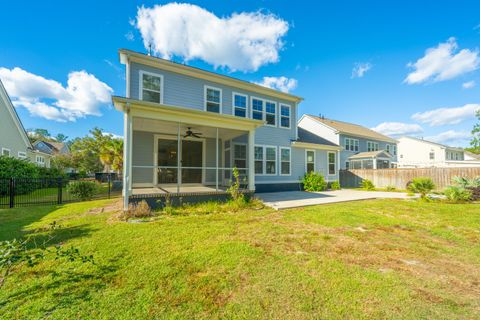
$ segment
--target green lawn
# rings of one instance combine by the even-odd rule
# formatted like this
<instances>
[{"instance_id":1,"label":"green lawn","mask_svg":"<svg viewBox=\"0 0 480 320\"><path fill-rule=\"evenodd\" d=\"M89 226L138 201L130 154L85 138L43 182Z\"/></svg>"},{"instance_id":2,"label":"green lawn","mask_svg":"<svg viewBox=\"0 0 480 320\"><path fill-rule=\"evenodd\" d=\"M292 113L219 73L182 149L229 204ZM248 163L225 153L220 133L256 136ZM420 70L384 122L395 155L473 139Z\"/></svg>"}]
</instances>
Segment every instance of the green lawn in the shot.
<instances>
[{"instance_id":1,"label":"green lawn","mask_svg":"<svg viewBox=\"0 0 480 320\"><path fill-rule=\"evenodd\" d=\"M56 221L63 227L56 231L58 242L78 247L83 254L93 254L96 264L49 260L31 268L23 267L14 274L0 291L0 314L2 319L93 319L192 319L239 318L314 319L362 319L383 318L406 319L480 319L480 209L478 204L459 205L418 202L410 200L377 200L335 204L276 212L269 209L203 215L167 216L150 223L124 223L116 218L112 199L67 205L0 210L0 241L18 237ZM92 209L107 206L104 210Z\"/></svg>"}]
</instances>

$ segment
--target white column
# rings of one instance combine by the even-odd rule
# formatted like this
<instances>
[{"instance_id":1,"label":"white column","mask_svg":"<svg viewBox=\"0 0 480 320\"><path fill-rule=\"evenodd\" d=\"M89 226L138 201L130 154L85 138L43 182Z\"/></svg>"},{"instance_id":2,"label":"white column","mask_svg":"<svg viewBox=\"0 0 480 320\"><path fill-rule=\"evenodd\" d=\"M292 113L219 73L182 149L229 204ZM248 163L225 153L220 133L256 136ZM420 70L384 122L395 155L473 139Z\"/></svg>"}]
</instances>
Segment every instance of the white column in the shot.
<instances>
[{"instance_id":1,"label":"white column","mask_svg":"<svg viewBox=\"0 0 480 320\"><path fill-rule=\"evenodd\" d=\"M180 129L181 131L180 124L181 123L178 123L177 138L177 193L181 192L180 191L180 186L182 181L181 176L181 161L182 157L181 150L182 152L181 137Z\"/></svg>"},{"instance_id":2,"label":"white column","mask_svg":"<svg viewBox=\"0 0 480 320\"><path fill-rule=\"evenodd\" d=\"M255 134L255 129L251 129L248 134L248 189L254 192L255 188L255 179L254 160L254 156Z\"/></svg>"},{"instance_id":3,"label":"white column","mask_svg":"<svg viewBox=\"0 0 480 320\"><path fill-rule=\"evenodd\" d=\"M123 166L123 200L124 210L128 210L129 200L129 196L131 193L131 174L132 168L131 159L132 161L131 155L132 133L131 135L132 127L132 120L129 109L124 110L124 148L123 153L124 153L123 157L124 161Z\"/></svg>"},{"instance_id":4,"label":"white column","mask_svg":"<svg viewBox=\"0 0 480 320\"><path fill-rule=\"evenodd\" d=\"M373 165L373 169L377 169L377 162L376 158L372 158Z\"/></svg>"},{"instance_id":5,"label":"white column","mask_svg":"<svg viewBox=\"0 0 480 320\"><path fill-rule=\"evenodd\" d=\"M216 172L215 170L216 178L216 191L218 191L219 185L219 181L218 177L219 171L218 161L219 155L219 148L218 144L219 140L219 131L217 127L216 130L216 141L215 139L216 145L216 154L215 152L216 158Z\"/></svg>"}]
</instances>

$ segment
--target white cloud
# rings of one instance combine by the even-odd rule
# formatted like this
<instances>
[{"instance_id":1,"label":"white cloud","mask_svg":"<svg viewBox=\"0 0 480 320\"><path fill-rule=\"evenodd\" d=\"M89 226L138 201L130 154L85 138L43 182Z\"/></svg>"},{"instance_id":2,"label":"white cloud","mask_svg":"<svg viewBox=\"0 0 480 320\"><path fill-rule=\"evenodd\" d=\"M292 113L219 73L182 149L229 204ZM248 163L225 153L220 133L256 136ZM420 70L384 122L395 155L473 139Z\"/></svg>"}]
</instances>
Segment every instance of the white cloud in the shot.
<instances>
[{"instance_id":1,"label":"white cloud","mask_svg":"<svg viewBox=\"0 0 480 320\"><path fill-rule=\"evenodd\" d=\"M459 123L467 119L475 117L475 113L480 109L480 104L467 104L461 107L449 108L440 108L423 112L415 113L412 117L413 120L418 121L422 123L427 123L431 126L451 125Z\"/></svg>"},{"instance_id":2,"label":"white cloud","mask_svg":"<svg viewBox=\"0 0 480 320\"><path fill-rule=\"evenodd\" d=\"M280 76L282 77L264 77L262 81L260 82L256 82L256 84L262 85L262 86L281 91L287 93L293 90L297 87L298 83L296 79L284 77L285 76Z\"/></svg>"},{"instance_id":3,"label":"white cloud","mask_svg":"<svg viewBox=\"0 0 480 320\"><path fill-rule=\"evenodd\" d=\"M0 68L0 78L4 84L15 106L26 108L32 115L61 122L74 121L78 118L84 117L88 115L101 115L100 109L102 105L110 104L112 90L109 86L97 79L94 75L90 74L85 71L75 71L68 74L67 86L65 88L61 83L31 73L17 67L12 69Z\"/></svg>"},{"instance_id":4,"label":"white cloud","mask_svg":"<svg viewBox=\"0 0 480 320\"><path fill-rule=\"evenodd\" d=\"M122 135L118 135L113 133L107 132L102 132L103 136L110 136L115 139L123 139L123 136Z\"/></svg>"},{"instance_id":5,"label":"white cloud","mask_svg":"<svg viewBox=\"0 0 480 320\"><path fill-rule=\"evenodd\" d=\"M246 71L255 71L264 64L279 62L279 52L283 46L282 37L287 33L289 26L287 22L271 14L264 14L260 12L247 12L235 13L227 17L219 17L208 11L198 6L189 4L170 3L165 5L156 5L150 8L142 7L138 9L135 26L141 33L144 45L147 50L151 44L153 52L166 59L170 59L174 56L182 57L186 61L199 58L216 67L226 67L233 71L237 70Z\"/></svg>"},{"instance_id":6,"label":"white cloud","mask_svg":"<svg viewBox=\"0 0 480 320\"><path fill-rule=\"evenodd\" d=\"M464 89L468 89L472 88L476 85L475 81L471 80L473 81L469 81L462 84L462 86Z\"/></svg>"},{"instance_id":7,"label":"white cloud","mask_svg":"<svg viewBox=\"0 0 480 320\"><path fill-rule=\"evenodd\" d=\"M423 132L423 130L421 126L417 124L412 124L397 122L384 122L371 129L380 133L391 136L397 136L417 134Z\"/></svg>"},{"instance_id":8,"label":"white cloud","mask_svg":"<svg viewBox=\"0 0 480 320\"><path fill-rule=\"evenodd\" d=\"M455 38L451 37L444 43L440 43L437 47L427 49L424 56L416 61L415 63L410 63L407 65L415 70L409 74L405 80L406 83L411 84L417 84L431 80L435 82L451 79L463 74L476 70L480 64L479 54L478 50L463 49L458 52L458 46Z\"/></svg>"},{"instance_id":9,"label":"white cloud","mask_svg":"<svg viewBox=\"0 0 480 320\"><path fill-rule=\"evenodd\" d=\"M135 37L132 31L128 31L125 35L125 38L129 41L134 41L135 39Z\"/></svg>"},{"instance_id":10,"label":"white cloud","mask_svg":"<svg viewBox=\"0 0 480 320\"><path fill-rule=\"evenodd\" d=\"M444 144L451 145L457 145L455 146L465 145L471 138L472 137L471 132L467 131L459 131L449 130L433 136L431 136L425 137L425 140Z\"/></svg>"},{"instance_id":11,"label":"white cloud","mask_svg":"<svg viewBox=\"0 0 480 320\"><path fill-rule=\"evenodd\" d=\"M356 78L360 78L364 76L366 72L370 70L373 66L372 64L367 62L368 63L355 63L354 68L353 66L351 77L352 79Z\"/></svg>"}]
</instances>

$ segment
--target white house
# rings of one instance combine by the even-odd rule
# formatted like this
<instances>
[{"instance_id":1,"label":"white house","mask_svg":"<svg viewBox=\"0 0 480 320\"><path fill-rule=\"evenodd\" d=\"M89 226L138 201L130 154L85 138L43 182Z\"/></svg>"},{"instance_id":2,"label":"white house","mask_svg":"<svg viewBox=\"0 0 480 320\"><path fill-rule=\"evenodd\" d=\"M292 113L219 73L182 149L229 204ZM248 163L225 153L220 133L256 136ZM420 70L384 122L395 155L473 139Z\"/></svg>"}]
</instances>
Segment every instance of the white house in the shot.
<instances>
[{"instance_id":1,"label":"white house","mask_svg":"<svg viewBox=\"0 0 480 320\"><path fill-rule=\"evenodd\" d=\"M461 148L457 148L417 138L409 137L403 137L398 139L398 167L408 168L435 167L467 167L480 166L480 160L466 160L465 151Z\"/></svg>"}]
</instances>

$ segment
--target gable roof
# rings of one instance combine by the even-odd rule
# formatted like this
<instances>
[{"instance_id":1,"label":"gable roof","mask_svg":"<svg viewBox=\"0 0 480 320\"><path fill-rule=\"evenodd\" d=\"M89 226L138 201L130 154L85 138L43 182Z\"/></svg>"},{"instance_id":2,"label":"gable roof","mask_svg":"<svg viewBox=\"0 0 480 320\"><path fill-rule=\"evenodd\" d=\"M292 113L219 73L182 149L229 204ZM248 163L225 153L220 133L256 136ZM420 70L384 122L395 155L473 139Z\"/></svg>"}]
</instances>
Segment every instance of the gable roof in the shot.
<instances>
[{"instance_id":1,"label":"gable roof","mask_svg":"<svg viewBox=\"0 0 480 320\"><path fill-rule=\"evenodd\" d=\"M480 160L480 154L476 154L468 151L464 151L465 155L467 155L475 159L476 159Z\"/></svg>"},{"instance_id":2,"label":"gable roof","mask_svg":"<svg viewBox=\"0 0 480 320\"><path fill-rule=\"evenodd\" d=\"M31 143L21 121L11 100L1 80L0 81L0 98L3 100L6 107L14 122L19 134L20 134L28 149L29 148L33 148Z\"/></svg>"},{"instance_id":3,"label":"gable roof","mask_svg":"<svg viewBox=\"0 0 480 320\"><path fill-rule=\"evenodd\" d=\"M297 103L301 102L304 98L273 89L250 82L213 72L179 63L126 49L119 49L120 61L122 64L126 64L128 60L155 67L181 74L203 79L217 83L229 85L237 88L262 94Z\"/></svg>"},{"instance_id":4,"label":"gable roof","mask_svg":"<svg viewBox=\"0 0 480 320\"><path fill-rule=\"evenodd\" d=\"M386 151L384 150L378 150L380 151L361 152L351 156L347 159L356 159L373 158L377 158L381 157L388 158L392 158L392 155Z\"/></svg>"},{"instance_id":5,"label":"gable roof","mask_svg":"<svg viewBox=\"0 0 480 320\"><path fill-rule=\"evenodd\" d=\"M408 136L404 136L399 139L409 139L437 146L450 149L453 150L464 152L465 151L461 148L448 146L448 145L438 143L426 140L419 138Z\"/></svg>"},{"instance_id":6,"label":"gable roof","mask_svg":"<svg viewBox=\"0 0 480 320\"><path fill-rule=\"evenodd\" d=\"M398 142L394 139L379 133L363 126L351 123L335 120L325 118L312 115L305 115L343 134L360 137L389 142L394 143Z\"/></svg>"},{"instance_id":7,"label":"gable roof","mask_svg":"<svg viewBox=\"0 0 480 320\"><path fill-rule=\"evenodd\" d=\"M299 142L317 144L323 145L334 146L338 147L338 145L319 136L310 132L310 131L304 129L300 127L298 127L298 137L297 141Z\"/></svg>"},{"instance_id":8,"label":"gable roof","mask_svg":"<svg viewBox=\"0 0 480 320\"><path fill-rule=\"evenodd\" d=\"M33 145L36 146L40 143L41 143L45 144L48 148L52 150L52 153L58 153L64 148L66 144L62 142L52 142L50 141L36 140Z\"/></svg>"}]
</instances>

